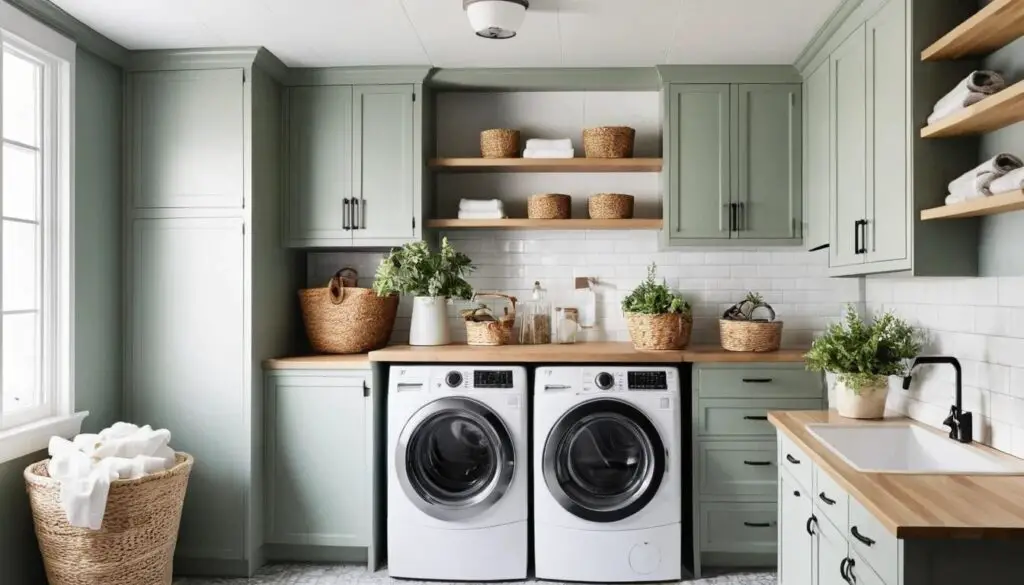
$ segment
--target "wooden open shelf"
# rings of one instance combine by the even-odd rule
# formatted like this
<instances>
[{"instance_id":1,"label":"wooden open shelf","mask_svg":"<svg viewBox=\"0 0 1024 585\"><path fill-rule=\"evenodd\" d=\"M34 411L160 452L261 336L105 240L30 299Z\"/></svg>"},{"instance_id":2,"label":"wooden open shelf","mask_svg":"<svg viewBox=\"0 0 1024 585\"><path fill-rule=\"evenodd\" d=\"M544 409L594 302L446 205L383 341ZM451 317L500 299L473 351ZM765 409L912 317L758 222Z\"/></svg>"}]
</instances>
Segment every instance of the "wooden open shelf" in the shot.
<instances>
[{"instance_id":1,"label":"wooden open shelf","mask_svg":"<svg viewBox=\"0 0 1024 585\"><path fill-rule=\"evenodd\" d=\"M1006 193L971 200L950 205L927 209L921 211L921 220L927 220L963 218L991 215L1024 209L1024 191L1019 190Z\"/></svg>"},{"instance_id":2,"label":"wooden open shelf","mask_svg":"<svg viewBox=\"0 0 1024 585\"><path fill-rule=\"evenodd\" d=\"M1024 81L1021 81L979 102L922 129L920 134L922 138L933 138L983 133L1001 128L1024 120Z\"/></svg>"},{"instance_id":3,"label":"wooden open shelf","mask_svg":"<svg viewBox=\"0 0 1024 585\"><path fill-rule=\"evenodd\" d=\"M969 56L986 54L1004 46L1024 35L1024 0L993 0L987 6L965 21L924 50L920 56L923 61L931 61L955 59Z\"/></svg>"},{"instance_id":4,"label":"wooden open shelf","mask_svg":"<svg viewBox=\"0 0 1024 585\"><path fill-rule=\"evenodd\" d=\"M662 168L662 158L632 158L610 159L588 158L557 159L493 158L436 158L429 162L430 168L448 172L651 172L659 172Z\"/></svg>"},{"instance_id":5,"label":"wooden open shelf","mask_svg":"<svg viewBox=\"0 0 1024 585\"><path fill-rule=\"evenodd\" d=\"M657 230L662 228L663 223L661 219L573 219L557 220L511 218L507 219L480 220L464 219L440 219L428 220L426 224L428 228L461 229L503 229L578 230L582 229L597 230Z\"/></svg>"}]
</instances>

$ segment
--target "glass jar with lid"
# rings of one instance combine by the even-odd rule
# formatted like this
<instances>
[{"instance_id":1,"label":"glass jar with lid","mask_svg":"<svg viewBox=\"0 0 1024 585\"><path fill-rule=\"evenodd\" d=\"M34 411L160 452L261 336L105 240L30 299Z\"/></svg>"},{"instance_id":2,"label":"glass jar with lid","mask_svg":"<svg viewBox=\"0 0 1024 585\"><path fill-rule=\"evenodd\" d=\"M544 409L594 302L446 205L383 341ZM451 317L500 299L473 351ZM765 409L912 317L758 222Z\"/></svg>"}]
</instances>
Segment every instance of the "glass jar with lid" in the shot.
<instances>
[{"instance_id":1,"label":"glass jar with lid","mask_svg":"<svg viewBox=\"0 0 1024 585\"><path fill-rule=\"evenodd\" d=\"M551 343L551 305L545 299L544 291L541 287L539 281L535 281L531 294L530 300L522 303L520 311L520 329L519 342L524 345L537 344L546 344Z\"/></svg>"}]
</instances>

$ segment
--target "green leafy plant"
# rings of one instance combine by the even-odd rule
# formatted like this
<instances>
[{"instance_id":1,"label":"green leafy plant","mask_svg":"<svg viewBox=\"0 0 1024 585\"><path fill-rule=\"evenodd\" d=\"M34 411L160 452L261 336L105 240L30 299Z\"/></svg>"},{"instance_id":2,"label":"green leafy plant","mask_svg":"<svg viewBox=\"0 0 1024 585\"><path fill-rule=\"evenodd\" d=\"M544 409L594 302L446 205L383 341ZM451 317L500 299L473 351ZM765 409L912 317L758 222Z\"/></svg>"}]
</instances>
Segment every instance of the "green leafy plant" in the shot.
<instances>
[{"instance_id":1,"label":"green leafy plant","mask_svg":"<svg viewBox=\"0 0 1024 585\"><path fill-rule=\"evenodd\" d=\"M374 292L381 296L393 294L404 294L417 296L444 297L451 299L469 299L473 293L472 286L464 279L475 270L469 257L458 251L444 237L439 251L433 253L425 242L414 242L391 251L389 255L381 261L376 273L373 285Z\"/></svg>"},{"instance_id":2,"label":"green leafy plant","mask_svg":"<svg viewBox=\"0 0 1024 585\"><path fill-rule=\"evenodd\" d=\"M810 350L805 356L808 370L834 372L841 381L857 394L863 387L876 385L889 376L904 376L908 370L907 360L917 356L921 349L921 338L917 331L903 320L890 313L886 313L868 322L861 319L853 308L848 305L845 319L829 326L825 333L814 341Z\"/></svg>"},{"instance_id":3,"label":"green leafy plant","mask_svg":"<svg viewBox=\"0 0 1024 585\"><path fill-rule=\"evenodd\" d=\"M758 293L748 292L744 300L737 303L728 309L723 315L723 319L737 321L752 321L769 322L775 320L776 314L771 305L765 302L763 296ZM754 319L754 312L759 309L766 309L769 315L768 319Z\"/></svg>"},{"instance_id":4,"label":"green leafy plant","mask_svg":"<svg viewBox=\"0 0 1024 585\"><path fill-rule=\"evenodd\" d=\"M657 276L656 265L652 263L648 268L648 277L630 293L622 302L622 308L625 313L653 314L678 313L691 316L691 307L681 296L672 292L663 281L657 283Z\"/></svg>"}]
</instances>

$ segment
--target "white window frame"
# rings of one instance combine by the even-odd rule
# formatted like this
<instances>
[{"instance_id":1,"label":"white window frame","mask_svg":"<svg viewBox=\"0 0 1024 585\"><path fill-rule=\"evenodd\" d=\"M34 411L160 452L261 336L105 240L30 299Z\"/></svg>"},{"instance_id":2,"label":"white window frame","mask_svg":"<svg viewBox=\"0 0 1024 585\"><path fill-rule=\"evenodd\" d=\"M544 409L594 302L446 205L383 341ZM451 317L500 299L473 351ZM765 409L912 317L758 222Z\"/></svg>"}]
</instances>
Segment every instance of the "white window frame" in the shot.
<instances>
[{"instance_id":1,"label":"white window frame","mask_svg":"<svg viewBox=\"0 0 1024 585\"><path fill-rule=\"evenodd\" d=\"M45 402L41 407L6 416L0 410L0 463L44 449L52 435L72 436L80 431L81 422L88 413L75 413L74 362L74 228L73 224L74 202L74 131L75 43L7 3L0 0L0 43L43 64L43 126L40 144L44 153L43 180L44 199L41 220L43 226L42 249L44 260L42 306L43 375L41 381ZM2 135L2 101L0 101L0 135ZM2 59L0 59L0 88L2 88ZM0 178L3 174L2 157L0 157Z\"/></svg>"}]
</instances>

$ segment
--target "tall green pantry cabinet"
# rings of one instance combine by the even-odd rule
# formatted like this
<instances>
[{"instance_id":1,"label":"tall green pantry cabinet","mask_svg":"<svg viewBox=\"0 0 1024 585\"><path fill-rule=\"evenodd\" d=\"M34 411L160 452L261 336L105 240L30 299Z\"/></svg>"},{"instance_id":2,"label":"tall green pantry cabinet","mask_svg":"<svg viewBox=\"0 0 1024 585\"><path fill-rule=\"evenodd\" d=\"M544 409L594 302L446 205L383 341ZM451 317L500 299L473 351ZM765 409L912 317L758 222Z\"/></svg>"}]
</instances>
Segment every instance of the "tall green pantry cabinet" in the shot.
<instances>
[{"instance_id":1,"label":"tall green pantry cabinet","mask_svg":"<svg viewBox=\"0 0 1024 585\"><path fill-rule=\"evenodd\" d=\"M126 338L124 411L129 420L172 430L172 446L195 457L176 553L176 573L250 576L263 562L262 360L291 351L297 326L295 312L280 309L294 305L294 292L301 284L300 260L280 245L281 178L280 173L281 110L283 65L263 50L216 50L206 51L136 53L128 70L126 90L126 223Z\"/></svg>"}]
</instances>

